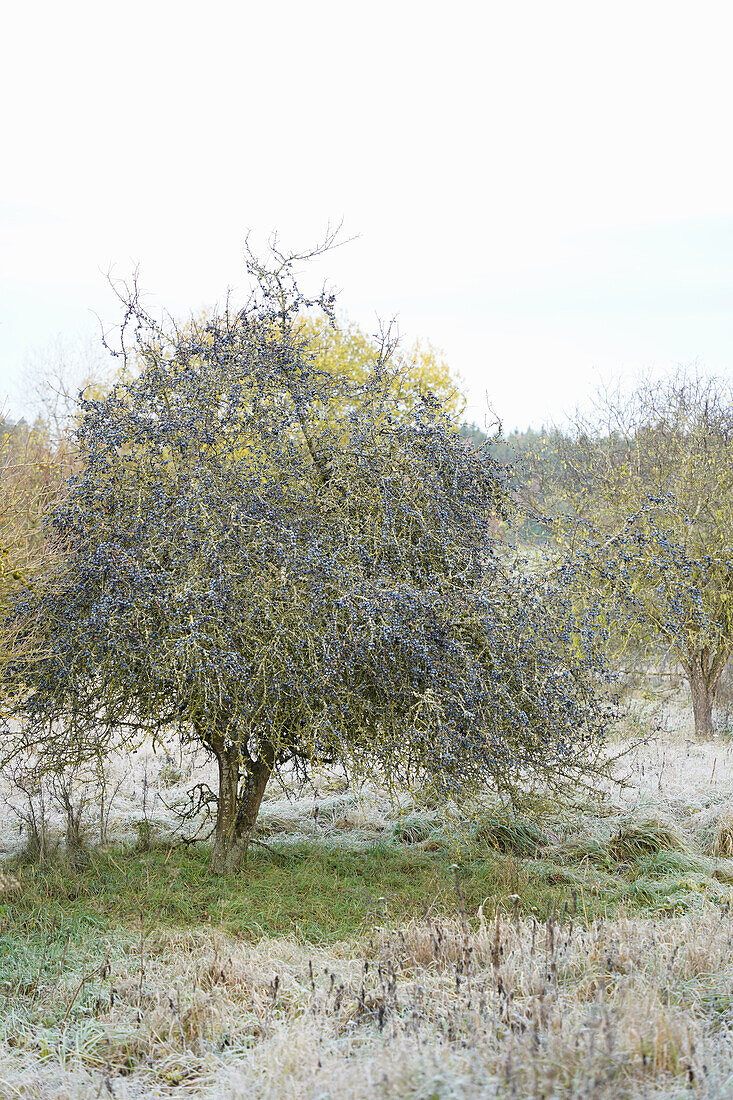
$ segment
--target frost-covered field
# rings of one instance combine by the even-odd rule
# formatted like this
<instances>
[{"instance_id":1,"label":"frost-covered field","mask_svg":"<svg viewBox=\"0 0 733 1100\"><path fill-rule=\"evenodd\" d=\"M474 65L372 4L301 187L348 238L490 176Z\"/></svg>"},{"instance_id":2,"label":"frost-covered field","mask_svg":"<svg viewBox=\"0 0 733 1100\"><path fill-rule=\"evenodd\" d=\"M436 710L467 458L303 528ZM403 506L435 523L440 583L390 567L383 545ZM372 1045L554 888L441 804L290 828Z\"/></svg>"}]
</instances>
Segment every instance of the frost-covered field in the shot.
<instances>
[{"instance_id":1,"label":"frost-covered field","mask_svg":"<svg viewBox=\"0 0 733 1100\"><path fill-rule=\"evenodd\" d=\"M568 902L554 913L521 917L509 892L463 912L457 896L453 915L392 923L378 914L365 934L347 942L318 945L293 935L238 939L211 925L185 929L154 927L102 929L91 925L82 938L3 937L0 964L0 1097L194 1097L434 1100L487 1097L733 1097L733 741L722 734L714 743L694 744L683 695L668 695L658 736L626 755L617 767L628 783L576 812L546 813L542 843L530 859L496 851L519 883L542 877L565 885ZM379 791L348 789L336 775L321 775L309 789L272 783L262 810L258 836L266 844L281 845L304 839L332 846L364 847L378 841L429 845L453 827L438 811L405 799L396 807ZM170 745L168 752L146 750L118 764L108 778L107 842L172 840L182 828L176 815L194 782L215 780L203 753L187 757ZM25 842L15 813L5 812L1 821L2 853L7 858ZM613 918L585 919L583 898L605 894L614 899ZM63 816L48 806L49 844L62 843ZM91 805L84 829L90 846L99 840L99 821ZM6 913L24 887L7 879L1 900ZM640 706L638 726L650 726L652 716Z\"/></svg>"},{"instance_id":2,"label":"frost-covered field","mask_svg":"<svg viewBox=\"0 0 733 1100\"><path fill-rule=\"evenodd\" d=\"M0 1093L4 1097L150 1097L329 1098L566 1097L731 1096L733 1080L730 1016L733 1003L733 957L731 915L711 907L691 916L661 920L623 919L580 928L568 921L537 927L527 921L478 921L466 932L459 921L423 923L375 932L368 944L342 944L323 949L281 937L250 944L228 940L214 931L154 934L142 946L144 977L140 980L141 949L134 937L116 936L68 956L64 977L40 992L47 1002L47 1026L28 1029L22 1007L3 1018ZM94 975L79 998L79 984L94 952L109 959L109 976ZM15 969L32 983L38 961L19 953Z\"/></svg>"}]
</instances>

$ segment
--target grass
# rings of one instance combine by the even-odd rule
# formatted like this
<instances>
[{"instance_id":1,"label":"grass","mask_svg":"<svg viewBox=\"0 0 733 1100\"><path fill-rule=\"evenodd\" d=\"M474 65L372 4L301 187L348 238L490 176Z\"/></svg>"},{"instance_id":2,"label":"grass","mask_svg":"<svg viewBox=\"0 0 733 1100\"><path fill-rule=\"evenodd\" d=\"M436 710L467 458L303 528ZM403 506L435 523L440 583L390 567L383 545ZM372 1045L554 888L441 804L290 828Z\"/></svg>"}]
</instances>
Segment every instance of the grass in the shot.
<instances>
[{"instance_id":1,"label":"grass","mask_svg":"<svg viewBox=\"0 0 733 1100\"><path fill-rule=\"evenodd\" d=\"M500 817L496 815L485 815L476 823L473 834L475 840L485 843L496 851L524 856L534 855L547 843L547 838L542 830L534 822L518 818Z\"/></svg>"},{"instance_id":2,"label":"grass","mask_svg":"<svg viewBox=\"0 0 733 1100\"><path fill-rule=\"evenodd\" d=\"M61 857L42 865L9 865L10 878L20 878L21 889L0 893L0 929L28 932L55 923L86 921L100 928L137 927L142 917L161 926L188 928L213 925L235 936L247 938L296 934L304 943L332 943L364 936L380 920L405 922L429 915L444 918L458 911L454 869L458 866L461 897L472 915L487 897L507 909L545 920L549 913L573 907L585 921L631 912L672 911L690 907L701 895L721 903L731 892L733 863L694 852L671 827L653 821L624 819L607 840L574 834L564 842L552 844L531 822L483 822L470 843L433 835L420 841L408 828L395 834L400 839L351 850L309 840L252 849L247 868L236 876L212 877L208 865L208 850L202 846L119 847L113 850L88 852L85 859L69 863Z\"/></svg>"},{"instance_id":3,"label":"grass","mask_svg":"<svg viewBox=\"0 0 733 1100\"><path fill-rule=\"evenodd\" d=\"M46 925L48 921L88 919L107 927L137 925L141 913L161 925L192 928L211 923L241 938L296 934L306 942L333 942L363 935L378 920L407 921L428 912L442 917L456 912L455 876L452 866L457 853L441 848L437 851L383 844L353 851L302 842L274 852L255 850L244 872L220 879L210 876L207 851L202 849L154 847L147 851L128 849L90 854L85 864L73 867L61 860L45 865L20 867L21 891L0 907L0 923L20 931ZM475 913L484 898L520 894L522 909L542 915L570 898L566 885L501 854L477 849L462 852L460 878L465 904ZM597 900L589 894L589 912L597 912Z\"/></svg>"},{"instance_id":4,"label":"grass","mask_svg":"<svg viewBox=\"0 0 733 1100\"><path fill-rule=\"evenodd\" d=\"M609 847L609 853L612 859L618 862L635 861L644 857L666 851L689 851L689 845L683 835L673 824L656 817L637 817L621 821Z\"/></svg>"},{"instance_id":5,"label":"grass","mask_svg":"<svg viewBox=\"0 0 733 1100\"><path fill-rule=\"evenodd\" d=\"M726 767L680 753L685 770L697 765L701 779L688 801L674 772L670 797L661 797L669 766L665 747L658 774L640 773L647 793L624 804L591 806L574 815L547 808L540 821L490 808L454 833L435 808L406 803L395 816L377 800L363 806L352 791L324 788L308 800L269 799L258 832L267 845L254 847L242 874L211 878L206 847L163 844L157 818L152 835L136 845L130 824L126 843L65 861L62 850L43 866L11 859L0 875L0 1096L90 1100L94 1097L164 1096L266 1100L488 1100L525 1097L631 1100L730 1096L733 1062L730 1016L733 999L733 797L716 787Z\"/></svg>"},{"instance_id":6,"label":"grass","mask_svg":"<svg viewBox=\"0 0 733 1100\"><path fill-rule=\"evenodd\" d=\"M116 930L108 934L77 916L55 924L50 913L41 927L0 937L0 1095L26 1097L170 1096L310 1100L433 1100L526 1097L639 1100L643 1097L725 1097L733 1062L727 1030L733 982L733 945L729 915L709 906L694 915L660 921L636 916L580 923L568 912L541 922L490 909L467 923L463 916L378 923L367 938L351 944L312 945L290 935L242 941L212 928Z\"/></svg>"}]
</instances>

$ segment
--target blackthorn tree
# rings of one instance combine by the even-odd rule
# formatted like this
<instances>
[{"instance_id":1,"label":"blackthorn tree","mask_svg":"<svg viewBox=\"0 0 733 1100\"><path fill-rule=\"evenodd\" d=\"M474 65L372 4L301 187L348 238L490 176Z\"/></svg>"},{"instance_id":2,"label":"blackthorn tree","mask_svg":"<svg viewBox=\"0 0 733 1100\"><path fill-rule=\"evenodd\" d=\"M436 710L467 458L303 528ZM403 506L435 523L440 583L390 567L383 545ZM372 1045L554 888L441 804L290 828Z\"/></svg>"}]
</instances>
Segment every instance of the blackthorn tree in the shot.
<instances>
[{"instance_id":1,"label":"blackthorn tree","mask_svg":"<svg viewBox=\"0 0 733 1100\"><path fill-rule=\"evenodd\" d=\"M561 516L556 528L578 552L578 576L607 602L617 648L673 658L680 666L690 686L696 736L709 739L713 732L713 709L720 678L733 650L733 393L728 383L683 370L661 383L644 382L626 397L614 392L600 394L592 417L578 418L574 438L560 438L556 483Z\"/></svg>"},{"instance_id":2,"label":"blackthorn tree","mask_svg":"<svg viewBox=\"0 0 733 1100\"><path fill-rule=\"evenodd\" d=\"M393 785L432 779L447 797L491 782L511 794L538 775L553 788L584 777L595 767L610 713L596 692L602 675L592 622L574 617L558 573L551 582L513 567L491 538L492 520L512 507L502 470L487 448L469 447L437 399L426 392L409 415L394 416L389 339L359 378L317 368L297 318L315 307L333 315L333 297L306 298L293 275L298 258L274 250L270 265L248 259L259 288L245 307L179 328L156 323L144 312L134 286L126 297L122 347L133 330L136 371L125 374L104 399L85 401L77 439L85 462L49 521L61 554L57 565L13 606L14 630L33 636L35 659L9 668L6 687L27 742L51 767L98 752L108 744L176 730L203 743L219 762L219 793L212 868L220 873L242 864L268 779L276 768L338 761Z\"/></svg>"}]
</instances>

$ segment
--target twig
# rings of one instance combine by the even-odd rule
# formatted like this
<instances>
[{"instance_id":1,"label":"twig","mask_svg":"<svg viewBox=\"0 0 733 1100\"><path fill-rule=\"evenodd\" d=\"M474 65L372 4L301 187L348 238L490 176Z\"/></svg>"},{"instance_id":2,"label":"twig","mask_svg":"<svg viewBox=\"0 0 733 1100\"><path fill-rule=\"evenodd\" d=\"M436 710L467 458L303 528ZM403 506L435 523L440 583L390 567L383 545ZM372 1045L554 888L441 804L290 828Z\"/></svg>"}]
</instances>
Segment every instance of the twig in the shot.
<instances>
[{"instance_id":1,"label":"twig","mask_svg":"<svg viewBox=\"0 0 733 1100\"><path fill-rule=\"evenodd\" d=\"M60 1027L63 1028L68 1018L74 1003L83 986L92 978L97 971L96 966L93 970L83 975L81 980L75 990L66 1012L61 1023Z\"/></svg>"}]
</instances>

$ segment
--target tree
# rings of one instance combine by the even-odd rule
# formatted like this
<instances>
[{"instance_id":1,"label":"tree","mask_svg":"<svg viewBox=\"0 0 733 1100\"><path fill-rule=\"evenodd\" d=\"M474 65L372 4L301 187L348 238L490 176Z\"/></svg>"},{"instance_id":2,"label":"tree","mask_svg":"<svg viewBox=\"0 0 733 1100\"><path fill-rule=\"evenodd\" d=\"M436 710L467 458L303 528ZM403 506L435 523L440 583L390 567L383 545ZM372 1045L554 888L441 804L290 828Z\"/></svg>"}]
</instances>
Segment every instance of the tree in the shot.
<instances>
[{"instance_id":1,"label":"tree","mask_svg":"<svg viewBox=\"0 0 733 1100\"><path fill-rule=\"evenodd\" d=\"M390 407L393 417L410 416L418 405L422 394L432 391L448 415L457 420L465 406L465 399L445 360L432 345L417 342L408 349L394 348L390 363ZM343 373L362 385L366 383L380 354L383 336L370 336L355 323L344 320L335 320L322 313L299 319L298 334L306 341L315 368L332 375Z\"/></svg>"},{"instance_id":2,"label":"tree","mask_svg":"<svg viewBox=\"0 0 733 1100\"><path fill-rule=\"evenodd\" d=\"M561 529L582 551L588 579L610 597L619 614L621 642L649 647L660 645L678 661L690 685L696 735L701 738L712 736L712 714L718 682L733 649L733 406L730 387L718 381L681 373L665 383L641 385L626 401L617 393L601 395L593 422L579 421L575 440L561 440L562 474L559 480L560 496L570 508Z\"/></svg>"},{"instance_id":3,"label":"tree","mask_svg":"<svg viewBox=\"0 0 733 1100\"><path fill-rule=\"evenodd\" d=\"M26 358L22 383L25 402L52 445L66 444L76 424L79 412L79 396L82 391L88 396L102 396L111 386L113 361L100 342L88 337L67 341L58 336L45 346L34 349Z\"/></svg>"},{"instance_id":4,"label":"tree","mask_svg":"<svg viewBox=\"0 0 733 1100\"><path fill-rule=\"evenodd\" d=\"M67 480L78 466L79 457L71 437L80 410L80 390L91 396L101 396L109 386L109 370L103 354L89 340L66 343L57 337L47 348L35 352L26 361L24 391L27 403L37 415L31 427L24 419L16 423L5 417L0 423L0 612L4 610L18 588L32 583L35 576L47 568L55 553L44 521L50 508L64 491Z\"/></svg>"},{"instance_id":5,"label":"tree","mask_svg":"<svg viewBox=\"0 0 733 1100\"><path fill-rule=\"evenodd\" d=\"M65 480L73 469L73 458L68 448L62 444L54 445L42 423L30 427L23 421L16 424L6 420L0 426L0 613L5 611L15 592L30 583L37 574L48 567L54 552L45 529L45 518L49 509L63 491Z\"/></svg>"},{"instance_id":6,"label":"tree","mask_svg":"<svg viewBox=\"0 0 733 1100\"><path fill-rule=\"evenodd\" d=\"M117 383L105 399L86 401L78 436L85 463L51 521L63 554L59 568L14 606L15 628L45 639L43 660L17 664L10 681L25 740L51 769L121 739L129 748L142 737L174 730L201 741L218 760L219 786L212 869L225 872L242 864L267 782L276 768L338 761L395 786L433 778L446 795L492 783L511 795L538 775L554 790L594 769L610 713L596 693L601 670L589 625L572 616L562 585L525 577L498 555L488 531L491 516L511 510L501 469L487 452L466 446L439 401L426 392L410 413L394 410L395 376L386 344L361 379L319 367L297 322L301 312L317 305L332 317L333 297L305 298L292 275L299 258L274 251L271 266L248 259L260 290L245 308L167 331L145 314L133 288L125 300L126 317L134 325L139 372Z\"/></svg>"},{"instance_id":7,"label":"tree","mask_svg":"<svg viewBox=\"0 0 733 1100\"><path fill-rule=\"evenodd\" d=\"M511 529L514 540L522 543L525 549L536 557L536 548L545 544L552 536L544 515L538 513L538 506L543 514L551 511L557 495L550 487L558 482L559 449L558 444L563 435L556 429L548 430L543 426L539 431L529 427L524 431L516 430L505 437L499 432L489 435L475 424L459 424L459 434L474 447L488 446L493 458L502 464L509 475L512 495L518 507L512 517Z\"/></svg>"}]
</instances>

